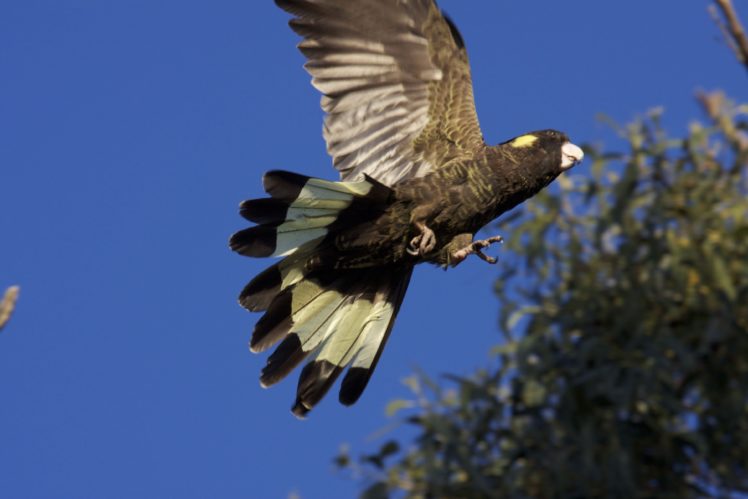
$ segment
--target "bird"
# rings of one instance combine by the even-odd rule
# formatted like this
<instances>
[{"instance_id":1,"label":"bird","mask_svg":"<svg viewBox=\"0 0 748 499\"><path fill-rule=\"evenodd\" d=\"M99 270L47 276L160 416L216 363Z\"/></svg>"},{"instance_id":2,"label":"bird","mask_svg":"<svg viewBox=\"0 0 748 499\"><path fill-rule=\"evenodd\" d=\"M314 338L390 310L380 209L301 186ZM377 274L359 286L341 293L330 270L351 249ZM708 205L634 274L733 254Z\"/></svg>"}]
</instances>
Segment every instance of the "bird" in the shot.
<instances>
[{"instance_id":1,"label":"bird","mask_svg":"<svg viewBox=\"0 0 748 499\"><path fill-rule=\"evenodd\" d=\"M301 370L292 413L302 419L318 404L345 369L338 400L346 406L355 403L365 390L392 330L415 265L426 263L452 269L473 254L491 264L497 261L482 251L503 239L499 235L476 240L476 233L491 221L539 192L563 172L582 161L583 151L563 133L549 128L519 135L491 147L484 142L475 108L470 67L464 41L453 21L441 11L435 0L275 0L276 5L292 15L289 25L301 38L298 48L306 58L305 67L322 96L324 141L341 179L333 181L280 170L268 171L261 180L268 197L242 201L239 213L254 225L230 236L230 249L249 258L281 257L254 278L240 291L239 304L251 312L265 312L255 324L249 345L252 352L261 353L278 344L261 371L260 384L266 388L280 381L306 359L310 359Z\"/></svg>"}]
</instances>

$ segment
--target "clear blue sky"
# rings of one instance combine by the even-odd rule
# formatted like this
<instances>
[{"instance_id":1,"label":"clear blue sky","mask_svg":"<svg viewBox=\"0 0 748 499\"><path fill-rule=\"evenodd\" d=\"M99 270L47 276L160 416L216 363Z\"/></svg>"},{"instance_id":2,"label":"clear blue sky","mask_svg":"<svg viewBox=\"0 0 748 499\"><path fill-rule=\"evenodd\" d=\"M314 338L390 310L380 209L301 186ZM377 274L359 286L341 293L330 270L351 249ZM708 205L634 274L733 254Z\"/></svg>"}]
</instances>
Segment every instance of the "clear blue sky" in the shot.
<instances>
[{"instance_id":1,"label":"clear blue sky","mask_svg":"<svg viewBox=\"0 0 748 499\"><path fill-rule=\"evenodd\" d=\"M281 168L335 179L321 136L321 113L284 14L268 0L192 1L25 0L0 2L0 288L16 283L22 287L16 315L0 336L0 496L18 498L106 498L161 497L281 498L296 490L303 498L350 498L360 485L335 474L330 460L343 442L360 452L380 444L369 436L390 422L383 416L387 400L408 395L400 380L419 366L434 377L447 371L465 374L489 363L488 348L500 341L496 326L496 302L490 290L496 271L477 259L446 273L430 267L417 271L392 336L370 386L356 407L342 408L331 395L302 423L290 414L297 375L267 391L256 381L265 357L250 354L246 345L256 317L237 306L236 296L247 280L266 265L229 252L228 235L245 225L236 212L240 200L261 195L260 176L266 169ZM723 45L706 12L706 1L443 0L441 4L462 30L471 57L479 117L487 140L494 143L535 128L564 129L576 142L616 142L610 131L594 119L599 112L625 122L654 106L665 106L667 125L678 134L700 114L692 98L696 89L725 88L734 98L747 99L745 72ZM587 175L589 166L583 164L573 174Z\"/></svg>"}]
</instances>

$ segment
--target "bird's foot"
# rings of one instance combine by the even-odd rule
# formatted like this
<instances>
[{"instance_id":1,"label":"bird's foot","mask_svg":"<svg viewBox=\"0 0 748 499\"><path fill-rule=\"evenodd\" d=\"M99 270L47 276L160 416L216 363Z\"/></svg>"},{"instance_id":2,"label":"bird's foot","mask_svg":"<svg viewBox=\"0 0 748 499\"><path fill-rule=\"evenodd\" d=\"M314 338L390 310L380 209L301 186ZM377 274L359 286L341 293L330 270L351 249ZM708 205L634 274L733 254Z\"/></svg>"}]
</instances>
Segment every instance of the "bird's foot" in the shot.
<instances>
[{"instance_id":1,"label":"bird's foot","mask_svg":"<svg viewBox=\"0 0 748 499\"><path fill-rule=\"evenodd\" d=\"M424 224L419 223L415 226L420 230L420 234L412 238L406 250L407 253L414 256L423 256L431 252L436 247L436 238L434 232Z\"/></svg>"},{"instance_id":2,"label":"bird's foot","mask_svg":"<svg viewBox=\"0 0 748 499\"><path fill-rule=\"evenodd\" d=\"M494 264L498 262L497 258L486 255L480 251L492 244L504 242L502 236L498 235L486 239L474 241L465 247L455 251L450 254L449 264L453 267L465 260L470 254L475 254L480 258L490 264Z\"/></svg>"}]
</instances>

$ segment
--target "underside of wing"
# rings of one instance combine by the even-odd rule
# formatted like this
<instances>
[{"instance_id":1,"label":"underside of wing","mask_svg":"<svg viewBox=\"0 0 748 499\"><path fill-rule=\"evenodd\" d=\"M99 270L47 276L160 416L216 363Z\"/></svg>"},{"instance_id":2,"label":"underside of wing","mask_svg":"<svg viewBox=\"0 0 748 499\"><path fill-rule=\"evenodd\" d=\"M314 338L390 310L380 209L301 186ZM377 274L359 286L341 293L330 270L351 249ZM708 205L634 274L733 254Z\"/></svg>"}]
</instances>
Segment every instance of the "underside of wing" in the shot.
<instances>
[{"instance_id":1,"label":"underside of wing","mask_svg":"<svg viewBox=\"0 0 748 499\"><path fill-rule=\"evenodd\" d=\"M366 174L390 186L404 179L420 176L455 159L472 156L483 143L474 105L469 63L462 39L454 26L439 10L433 0L275 0L278 5L295 16L289 24L303 39L298 46L308 60L305 67L312 76L312 83L323 95L321 105L325 112L324 135L329 153L343 180L360 180Z\"/></svg>"}]
</instances>

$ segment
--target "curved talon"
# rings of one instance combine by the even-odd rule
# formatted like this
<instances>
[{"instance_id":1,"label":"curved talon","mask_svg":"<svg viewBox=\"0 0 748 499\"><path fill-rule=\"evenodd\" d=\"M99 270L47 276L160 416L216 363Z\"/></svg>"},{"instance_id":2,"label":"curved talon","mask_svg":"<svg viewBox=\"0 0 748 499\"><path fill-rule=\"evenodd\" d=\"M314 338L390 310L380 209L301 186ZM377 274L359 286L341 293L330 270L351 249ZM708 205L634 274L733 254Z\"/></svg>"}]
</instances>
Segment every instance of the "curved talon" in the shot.
<instances>
[{"instance_id":1,"label":"curved talon","mask_svg":"<svg viewBox=\"0 0 748 499\"><path fill-rule=\"evenodd\" d=\"M417 225L421 233L412 238L409 244L406 248L407 253L414 256L424 256L433 250L436 245L436 238L434 232L424 224Z\"/></svg>"},{"instance_id":2,"label":"curved talon","mask_svg":"<svg viewBox=\"0 0 748 499\"><path fill-rule=\"evenodd\" d=\"M451 262L450 265L454 267L465 259L471 254L475 254L480 258L490 264L496 264L499 259L484 254L481 250L495 243L499 243L503 242L502 236L494 236L486 239L474 241L472 243L465 247L452 253L450 257Z\"/></svg>"},{"instance_id":3,"label":"curved talon","mask_svg":"<svg viewBox=\"0 0 748 499\"><path fill-rule=\"evenodd\" d=\"M410 244L406 247L406 251L410 254L414 256L418 256L420 252L420 243L422 238L422 234L420 234L411 239Z\"/></svg>"},{"instance_id":4,"label":"curved talon","mask_svg":"<svg viewBox=\"0 0 748 499\"><path fill-rule=\"evenodd\" d=\"M485 239L472 242L472 247L474 251L479 252L479 250L487 247L495 243L503 243L503 237L499 235Z\"/></svg>"},{"instance_id":5,"label":"curved talon","mask_svg":"<svg viewBox=\"0 0 748 499\"><path fill-rule=\"evenodd\" d=\"M430 252L435 248L436 244L436 239L435 235L433 231L427 228L425 228L424 232L419 236L420 242L419 250L422 255L424 255Z\"/></svg>"},{"instance_id":6,"label":"curved talon","mask_svg":"<svg viewBox=\"0 0 748 499\"><path fill-rule=\"evenodd\" d=\"M496 264L499 260L495 257L493 257L486 255L479 250L475 250L475 254L483 260L490 264Z\"/></svg>"}]
</instances>

